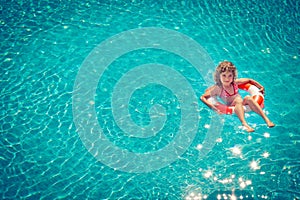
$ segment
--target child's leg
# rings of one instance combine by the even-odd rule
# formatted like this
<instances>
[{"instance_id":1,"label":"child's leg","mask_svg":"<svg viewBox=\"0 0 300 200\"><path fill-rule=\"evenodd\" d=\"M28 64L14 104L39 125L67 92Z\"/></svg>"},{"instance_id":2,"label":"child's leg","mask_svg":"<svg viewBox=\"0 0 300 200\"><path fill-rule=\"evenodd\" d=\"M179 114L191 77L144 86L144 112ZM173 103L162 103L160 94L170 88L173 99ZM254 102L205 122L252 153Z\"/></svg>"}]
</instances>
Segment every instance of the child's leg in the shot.
<instances>
[{"instance_id":1,"label":"child's leg","mask_svg":"<svg viewBox=\"0 0 300 200\"><path fill-rule=\"evenodd\" d=\"M274 127L275 125L275 124L271 122L271 121L265 114L262 109L257 102L253 100L254 99L249 96L248 96L244 98L244 100L243 104L245 105L249 105L250 109L260 115L265 121L268 126L270 127Z\"/></svg>"},{"instance_id":2,"label":"child's leg","mask_svg":"<svg viewBox=\"0 0 300 200\"><path fill-rule=\"evenodd\" d=\"M255 130L249 126L245 120L244 113L243 102L242 98L238 97L234 100L233 104L235 107L234 112L235 110L236 115L237 115L241 122L248 132L252 132Z\"/></svg>"}]
</instances>

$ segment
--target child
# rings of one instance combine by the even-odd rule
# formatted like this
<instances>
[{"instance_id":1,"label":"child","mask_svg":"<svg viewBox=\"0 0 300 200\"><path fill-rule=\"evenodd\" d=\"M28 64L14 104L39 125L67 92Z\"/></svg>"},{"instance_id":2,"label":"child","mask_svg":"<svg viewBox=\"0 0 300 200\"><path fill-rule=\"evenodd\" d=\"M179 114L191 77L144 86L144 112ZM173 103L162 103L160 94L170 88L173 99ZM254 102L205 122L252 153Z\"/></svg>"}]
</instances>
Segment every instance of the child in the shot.
<instances>
[{"instance_id":1,"label":"child","mask_svg":"<svg viewBox=\"0 0 300 200\"><path fill-rule=\"evenodd\" d=\"M214 76L214 81L215 79L216 84L208 88L205 92L200 99L208 106L212 109L221 114L221 113L213 104L208 101L208 98L214 96L219 96L227 105L234 106L234 111L240 120L242 124L248 132L252 132L255 130L249 126L245 120L244 113L245 112L243 106L248 105L251 109L253 111L257 113L264 119L266 123L270 128L275 126L265 114L262 109L257 102L253 100L250 96L246 96L243 100L238 91L238 85L248 83L252 84L259 88L261 93L264 94L264 88L261 84L256 81L251 79L245 78L236 79L237 77L237 71L236 67L230 61L225 61L220 63L216 69Z\"/></svg>"}]
</instances>

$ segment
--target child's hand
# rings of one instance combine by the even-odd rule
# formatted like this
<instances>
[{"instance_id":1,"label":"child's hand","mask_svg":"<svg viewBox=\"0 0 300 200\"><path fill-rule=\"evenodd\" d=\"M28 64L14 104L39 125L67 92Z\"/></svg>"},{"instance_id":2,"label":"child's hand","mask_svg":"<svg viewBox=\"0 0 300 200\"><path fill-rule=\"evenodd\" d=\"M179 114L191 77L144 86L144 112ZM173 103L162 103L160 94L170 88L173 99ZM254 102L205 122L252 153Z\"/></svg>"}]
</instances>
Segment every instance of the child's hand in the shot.
<instances>
[{"instance_id":1,"label":"child's hand","mask_svg":"<svg viewBox=\"0 0 300 200\"><path fill-rule=\"evenodd\" d=\"M221 111L214 106L213 105L212 109L219 114L223 114Z\"/></svg>"},{"instance_id":2,"label":"child's hand","mask_svg":"<svg viewBox=\"0 0 300 200\"><path fill-rule=\"evenodd\" d=\"M265 94L265 92L264 87L262 87L259 89L259 93L260 91L264 96Z\"/></svg>"},{"instance_id":3,"label":"child's hand","mask_svg":"<svg viewBox=\"0 0 300 200\"><path fill-rule=\"evenodd\" d=\"M221 115L225 114L221 112L222 111L216 110L217 114Z\"/></svg>"}]
</instances>

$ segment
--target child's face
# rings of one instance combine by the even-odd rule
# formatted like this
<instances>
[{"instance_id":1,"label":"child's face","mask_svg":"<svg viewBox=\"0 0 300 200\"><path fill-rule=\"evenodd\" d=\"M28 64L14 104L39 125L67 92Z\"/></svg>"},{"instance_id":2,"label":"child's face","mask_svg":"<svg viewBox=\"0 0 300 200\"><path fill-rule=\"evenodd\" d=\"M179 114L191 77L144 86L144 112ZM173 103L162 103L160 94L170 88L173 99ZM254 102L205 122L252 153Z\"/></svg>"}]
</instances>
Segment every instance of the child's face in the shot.
<instances>
[{"instance_id":1,"label":"child's face","mask_svg":"<svg viewBox=\"0 0 300 200\"><path fill-rule=\"evenodd\" d=\"M229 71L224 71L226 72L222 72L220 75L220 79L223 86L230 86L230 85L233 81L233 73Z\"/></svg>"}]
</instances>

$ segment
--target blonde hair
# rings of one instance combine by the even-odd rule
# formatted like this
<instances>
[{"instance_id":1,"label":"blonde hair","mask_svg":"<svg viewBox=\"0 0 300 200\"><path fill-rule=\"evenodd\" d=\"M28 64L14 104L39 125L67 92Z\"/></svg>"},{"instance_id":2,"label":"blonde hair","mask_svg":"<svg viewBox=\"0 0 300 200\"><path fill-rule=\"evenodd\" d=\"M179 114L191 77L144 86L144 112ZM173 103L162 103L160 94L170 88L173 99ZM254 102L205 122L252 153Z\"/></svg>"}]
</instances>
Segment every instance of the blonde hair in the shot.
<instances>
[{"instance_id":1,"label":"blonde hair","mask_svg":"<svg viewBox=\"0 0 300 200\"><path fill-rule=\"evenodd\" d=\"M219 86L223 86L222 85L220 78L220 74L227 71L232 72L233 76L233 82L237 77L237 70L233 63L228 61L224 61L220 63L217 67L215 71L214 78L215 83Z\"/></svg>"}]
</instances>

